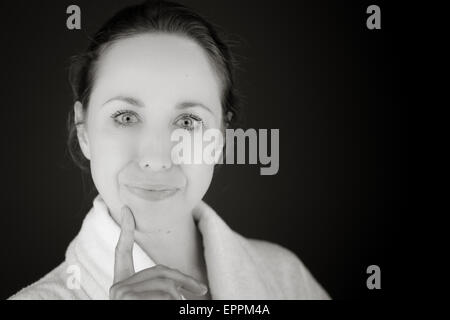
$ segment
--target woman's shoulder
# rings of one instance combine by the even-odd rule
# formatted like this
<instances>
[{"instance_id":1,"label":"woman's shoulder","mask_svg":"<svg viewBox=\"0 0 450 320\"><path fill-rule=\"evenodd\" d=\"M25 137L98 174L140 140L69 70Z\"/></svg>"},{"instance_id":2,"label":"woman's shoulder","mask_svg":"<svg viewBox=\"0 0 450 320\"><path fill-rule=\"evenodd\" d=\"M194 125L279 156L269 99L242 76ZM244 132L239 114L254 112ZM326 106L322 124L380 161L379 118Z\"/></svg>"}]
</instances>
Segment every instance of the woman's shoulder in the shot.
<instances>
[{"instance_id":1,"label":"woman's shoulder","mask_svg":"<svg viewBox=\"0 0 450 320\"><path fill-rule=\"evenodd\" d=\"M297 299L331 299L328 294L302 261L294 252L279 244L265 240L245 238L249 246L253 252L254 258L260 265L264 265L279 284L283 284L283 289L288 296Z\"/></svg>"},{"instance_id":2,"label":"woman's shoulder","mask_svg":"<svg viewBox=\"0 0 450 320\"><path fill-rule=\"evenodd\" d=\"M74 290L71 288L70 275L70 269L67 262L63 262L39 280L32 284L22 289L8 299L11 300L66 300L83 299L82 292L79 290Z\"/></svg>"},{"instance_id":3,"label":"woman's shoulder","mask_svg":"<svg viewBox=\"0 0 450 320\"><path fill-rule=\"evenodd\" d=\"M276 243L264 240L258 239L249 238L245 238L246 242L247 242L250 249L249 251L253 252L254 258L265 265L272 266L276 266L276 270L282 270L286 272L297 272L299 268L305 268L304 264L301 261L295 253L283 246Z\"/></svg>"}]
</instances>

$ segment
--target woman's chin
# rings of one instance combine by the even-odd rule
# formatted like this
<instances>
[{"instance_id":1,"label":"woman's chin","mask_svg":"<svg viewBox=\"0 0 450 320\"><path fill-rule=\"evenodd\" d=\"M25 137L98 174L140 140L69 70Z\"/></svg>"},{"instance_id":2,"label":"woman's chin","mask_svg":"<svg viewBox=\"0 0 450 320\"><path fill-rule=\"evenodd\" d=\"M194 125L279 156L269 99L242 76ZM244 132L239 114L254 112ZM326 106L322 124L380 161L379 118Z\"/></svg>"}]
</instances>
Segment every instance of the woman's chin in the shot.
<instances>
[{"instance_id":1,"label":"woman's chin","mask_svg":"<svg viewBox=\"0 0 450 320\"><path fill-rule=\"evenodd\" d=\"M179 211L174 211L173 208L168 209L158 208L158 209L147 206L140 206L132 208L133 215L135 220L135 230L139 232L148 233L159 233L168 226L166 225L172 226L174 220L177 220L177 215L179 215Z\"/></svg>"},{"instance_id":2,"label":"woman's chin","mask_svg":"<svg viewBox=\"0 0 450 320\"><path fill-rule=\"evenodd\" d=\"M129 207L132 210L133 214L138 214L144 216L150 215L155 216L159 215L165 212L173 210L173 208L177 206L174 200L153 201L132 196L123 196L123 203Z\"/></svg>"},{"instance_id":3,"label":"woman's chin","mask_svg":"<svg viewBox=\"0 0 450 320\"><path fill-rule=\"evenodd\" d=\"M136 223L148 221L148 222L155 221L155 219L162 219L167 220L171 216L172 216L178 212L179 205L172 201L150 201L139 199L134 199L130 198L128 199L124 199L124 204L128 206L131 210L135 219Z\"/></svg>"},{"instance_id":4,"label":"woman's chin","mask_svg":"<svg viewBox=\"0 0 450 320\"><path fill-rule=\"evenodd\" d=\"M171 204L166 204L156 203L148 201L139 201L133 200L135 201L130 201L124 202L131 210L135 218L140 217L155 217L160 216L169 211L170 211Z\"/></svg>"},{"instance_id":5,"label":"woman's chin","mask_svg":"<svg viewBox=\"0 0 450 320\"><path fill-rule=\"evenodd\" d=\"M146 199L127 192L121 192L120 197L122 204L128 206L131 210L135 220L137 231L149 231L156 225L172 224L189 211L191 207L179 193L161 200Z\"/></svg>"}]
</instances>

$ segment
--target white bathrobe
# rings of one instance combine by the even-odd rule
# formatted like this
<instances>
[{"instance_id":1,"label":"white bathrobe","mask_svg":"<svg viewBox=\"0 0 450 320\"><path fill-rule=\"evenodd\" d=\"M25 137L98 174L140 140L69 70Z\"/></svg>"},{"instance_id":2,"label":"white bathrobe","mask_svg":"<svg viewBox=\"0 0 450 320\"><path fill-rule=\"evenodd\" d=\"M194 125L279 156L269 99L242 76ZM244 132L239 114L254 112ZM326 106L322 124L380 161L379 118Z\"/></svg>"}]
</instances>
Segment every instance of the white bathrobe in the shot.
<instances>
[{"instance_id":1,"label":"white bathrobe","mask_svg":"<svg viewBox=\"0 0 450 320\"><path fill-rule=\"evenodd\" d=\"M209 288L212 299L248 300L271 299L330 299L328 295L295 254L282 246L265 241L245 238L229 228L219 215L203 201L194 210L194 218L201 233L202 233ZM41 279L14 295L9 299L109 299L109 290L113 283L115 249L121 229L111 217L105 203L99 195L94 199L93 206L85 218L79 233L70 244L66 252L65 261ZM136 242L133 249L133 258L136 271L152 267L155 263Z\"/></svg>"}]
</instances>

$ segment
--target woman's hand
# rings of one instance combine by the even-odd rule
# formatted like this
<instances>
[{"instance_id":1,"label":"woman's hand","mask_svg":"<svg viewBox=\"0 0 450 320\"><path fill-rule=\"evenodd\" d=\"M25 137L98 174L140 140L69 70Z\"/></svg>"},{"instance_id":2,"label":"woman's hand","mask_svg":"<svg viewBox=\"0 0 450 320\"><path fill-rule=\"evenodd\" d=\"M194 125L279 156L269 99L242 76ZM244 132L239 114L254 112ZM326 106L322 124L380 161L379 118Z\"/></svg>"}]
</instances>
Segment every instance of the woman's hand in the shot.
<instances>
[{"instance_id":1,"label":"woman's hand","mask_svg":"<svg viewBox=\"0 0 450 320\"><path fill-rule=\"evenodd\" d=\"M207 288L197 280L179 271L162 265L158 265L135 273L132 255L132 250L134 242L134 236L135 222L131 211L128 207L124 206L122 210L121 233L115 251L114 279L114 283L110 290L110 300L183 300L179 291L180 287L191 292L195 295L203 295L207 293Z\"/></svg>"}]
</instances>

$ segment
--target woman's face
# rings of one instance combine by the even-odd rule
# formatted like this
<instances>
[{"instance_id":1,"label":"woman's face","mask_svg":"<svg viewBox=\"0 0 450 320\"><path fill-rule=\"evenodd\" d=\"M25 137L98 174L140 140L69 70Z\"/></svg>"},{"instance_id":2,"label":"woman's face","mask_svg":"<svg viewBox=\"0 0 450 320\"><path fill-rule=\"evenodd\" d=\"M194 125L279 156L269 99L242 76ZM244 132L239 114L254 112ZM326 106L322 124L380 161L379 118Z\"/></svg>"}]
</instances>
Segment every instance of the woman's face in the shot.
<instances>
[{"instance_id":1,"label":"woman's face","mask_svg":"<svg viewBox=\"0 0 450 320\"><path fill-rule=\"evenodd\" d=\"M193 41L181 36L166 34L145 34L119 40L108 48L99 58L87 113L82 115L81 103L75 105L76 118L85 120L85 126L79 127L78 136L83 153L90 160L91 172L96 187L116 220L120 221L121 206L127 205L132 209L138 230L145 231L154 218L175 219L181 214L188 214L203 197L211 183L214 164L174 164L170 151L176 143L171 141L171 134L176 129L186 130L192 136L197 130L220 129L222 122L220 81L204 50Z\"/></svg>"}]
</instances>

